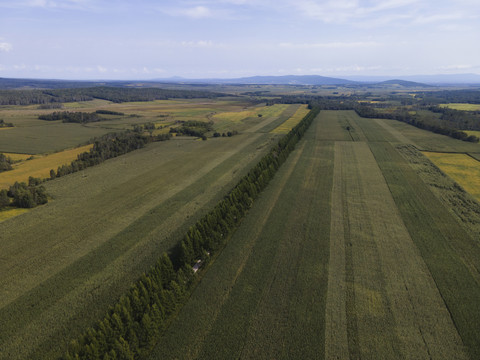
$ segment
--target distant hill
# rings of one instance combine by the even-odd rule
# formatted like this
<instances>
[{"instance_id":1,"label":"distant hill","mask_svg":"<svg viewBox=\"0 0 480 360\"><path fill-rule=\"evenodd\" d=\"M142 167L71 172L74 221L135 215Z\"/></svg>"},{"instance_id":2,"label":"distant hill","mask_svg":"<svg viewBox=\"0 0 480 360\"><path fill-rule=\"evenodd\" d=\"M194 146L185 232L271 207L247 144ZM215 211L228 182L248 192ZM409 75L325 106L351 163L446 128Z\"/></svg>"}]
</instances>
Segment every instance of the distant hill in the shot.
<instances>
[{"instance_id":1,"label":"distant hill","mask_svg":"<svg viewBox=\"0 0 480 360\"><path fill-rule=\"evenodd\" d=\"M433 85L429 85L417 82L404 80L396 79L392 80L383 81L374 85L381 86L387 86L398 85L404 87L420 87L424 88L426 87L430 87Z\"/></svg>"},{"instance_id":2,"label":"distant hill","mask_svg":"<svg viewBox=\"0 0 480 360\"><path fill-rule=\"evenodd\" d=\"M235 79L231 79L232 83L247 84L275 84L302 85L335 85L356 84L356 82L354 81L337 78L327 77L316 75L288 75L284 76L259 76L247 77Z\"/></svg>"},{"instance_id":3,"label":"distant hill","mask_svg":"<svg viewBox=\"0 0 480 360\"><path fill-rule=\"evenodd\" d=\"M390 80L394 78L402 80L416 82L425 84L436 85L470 84L480 84L480 75L476 74L438 74L436 75L421 75L395 76L370 76L360 75L344 76L345 79L361 82L377 83Z\"/></svg>"},{"instance_id":4,"label":"distant hill","mask_svg":"<svg viewBox=\"0 0 480 360\"><path fill-rule=\"evenodd\" d=\"M313 75L286 75L284 76L257 76L237 78L221 79L187 79L175 77L164 79L156 79L156 81L165 82L171 82L176 83L180 82L185 83L197 83L220 84L242 84L249 85L247 84L270 85L341 85L356 84L357 82L351 80Z\"/></svg>"}]
</instances>

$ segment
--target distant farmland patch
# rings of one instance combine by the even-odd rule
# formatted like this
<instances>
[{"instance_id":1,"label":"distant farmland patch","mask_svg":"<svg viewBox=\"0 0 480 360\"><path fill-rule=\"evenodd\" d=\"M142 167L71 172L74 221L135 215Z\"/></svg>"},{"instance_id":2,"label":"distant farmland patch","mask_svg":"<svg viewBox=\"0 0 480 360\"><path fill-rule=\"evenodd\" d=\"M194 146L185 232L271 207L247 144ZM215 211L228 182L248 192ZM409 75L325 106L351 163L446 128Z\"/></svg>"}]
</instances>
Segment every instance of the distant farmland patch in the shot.
<instances>
[{"instance_id":1,"label":"distant farmland patch","mask_svg":"<svg viewBox=\"0 0 480 360\"><path fill-rule=\"evenodd\" d=\"M475 198L480 201L480 162L465 154L440 153L428 152L424 152L425 157L426 156L437 166L460 185Z\"/></svg>"},{"instance_id":2,"label":"distant farmland patch","mask_svg":"<svg viewBox=\"0 0 480 360\"><path fill-rule=\"evenodd\" d=\"M78 154L89 151L93 145L87 145L81 147L35 158L27 161L25 157L29 158L29 155L17 154L8 154L13 160L23 160L19 163L14 165L14 169L0 174L0 189L8 187L17 181L20 182L27 182L30 176L38 178L49 178L51 169L56 170L59 166L67 164L76 159Z\"/></svg>"},{"instance_id":3,"label":"distant farmland patch","mask_svg":"<svg viewBox=\"0 0 480 360\"><path fill-rule=\"evenodd\" d=\"M277 134L286 134L294 127L298 124L309 111L307 107L307 105L301 105L297 110L294 115L282 124L270 132Z\"/></svg>"},{"instance_id":4,"label":"distant farmland patch","mask_svg":"<svg viewBox=\"0 0 480 360\"><path fill-rule=\"evenodd\" d=\"M480 111L480 104L459 103L450 103L448 104L440 104L440 107L444 107L456 110L471 111Z\"/></svg>"}]
</instances>

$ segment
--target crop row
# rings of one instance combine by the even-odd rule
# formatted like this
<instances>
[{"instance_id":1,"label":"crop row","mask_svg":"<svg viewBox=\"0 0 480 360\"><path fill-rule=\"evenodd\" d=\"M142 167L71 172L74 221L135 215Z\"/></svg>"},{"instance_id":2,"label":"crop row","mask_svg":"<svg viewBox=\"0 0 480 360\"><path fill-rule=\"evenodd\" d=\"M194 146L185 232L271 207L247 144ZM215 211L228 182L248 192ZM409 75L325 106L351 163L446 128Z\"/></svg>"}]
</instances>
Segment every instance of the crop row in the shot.
<instances>
[{"instance_id":1,"label":"crop row","mask_svg":"<svg viewBox=\"0 0 480 360\"><path fill-rule=\"evenodd\" d=\"M264 189L279 167L283 163L318 113L319 109L313 109L303 120L274 146L271 150L233 189L215 208L190 228L174 251L170 256L165 254L149 272L145 273L117 303L111 307L103 319L92 328L90 328L77 340L72 341L64 358L69 359L88 359L138 358L148 353L158 339L159 335L166 327L191 292L195 277L191 266L199 261L206 262L216 252L221 249L229 235L234 231L260 192Z\"/></svg>"}]
</instances>

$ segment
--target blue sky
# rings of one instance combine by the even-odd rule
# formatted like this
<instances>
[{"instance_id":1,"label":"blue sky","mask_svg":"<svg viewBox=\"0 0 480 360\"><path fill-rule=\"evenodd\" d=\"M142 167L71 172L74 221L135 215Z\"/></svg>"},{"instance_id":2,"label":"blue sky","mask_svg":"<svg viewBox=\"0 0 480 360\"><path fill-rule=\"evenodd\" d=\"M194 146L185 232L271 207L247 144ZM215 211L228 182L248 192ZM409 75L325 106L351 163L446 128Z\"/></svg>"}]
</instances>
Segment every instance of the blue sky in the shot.
<instances>
[{"instance_id":1,"label":"blue sky","mask_svg":"<svg viewBox=\"0 0 480 360\"><path fill-rule=\"evenodd\" d=\"M164 1L142 0L129 1L119 0L0 0L0 77L79 79L149 79L179 76L190 78L224 78L257 75L315 74L327 76L368 75L406 75L450 73L480 73L480 0L192 0Z\"/></svg>"}]
</instances>

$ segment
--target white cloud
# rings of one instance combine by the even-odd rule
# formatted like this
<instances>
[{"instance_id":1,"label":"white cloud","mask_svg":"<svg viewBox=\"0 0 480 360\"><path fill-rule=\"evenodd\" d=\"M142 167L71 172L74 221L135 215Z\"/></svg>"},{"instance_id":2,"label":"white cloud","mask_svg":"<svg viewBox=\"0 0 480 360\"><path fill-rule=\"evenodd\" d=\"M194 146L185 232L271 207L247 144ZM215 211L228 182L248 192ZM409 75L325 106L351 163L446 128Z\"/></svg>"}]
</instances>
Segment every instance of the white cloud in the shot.
<instances>
[{"instance_id":1,"label":"white cloud","mask_svg":"<svg viewBox=\"0 0 480 360\"><path fill-rule=\"evenodd\" d=\"M172 16L182 16L191 18L195 19L208 18L214 17L218 15L218 11L212 11L209 7L198 5L200 6L181 8L161 9L161 11L166 13Z\"/></svg>"},{"instance_id":2,"label":"white cloud","mask_svg":"<svg viewBox=\"0 0 480 360\"><path fill-rule=\"evenodd\" d=\"M8 52L12 49L12 45L10 43L4 42L0 42L0 52Z\"/></svg>"},{"instance_id":3,"label":"white cloud","mask_svg":"<svg viewBox=\"0 0 480 360\"><path fill-rule=\"evenodd\" d=\"M359 41L361 42L338 42L316 43L300 43L296 44L292 43L280 43L280 47L293 48L300 48L304 49L317 48L356 48L375 47L383 45L377 42L371 41L365 42Z\"/></svg>"},{"instance_id":4,"label":"white cloud","mask_svg":"<svg viewBox=\"0 0 480 360\"><path fill-rule=\"evenodd\" d=\"M213 47L214 45L212 41L207 41L201 40L199 41L185 41L181 42L181 45L184 47L203 48L208 47Z\"/></svg>"}]
</instances>

